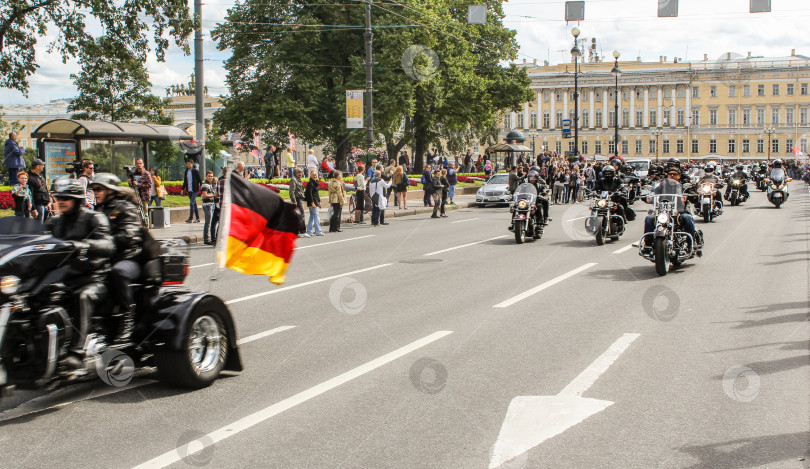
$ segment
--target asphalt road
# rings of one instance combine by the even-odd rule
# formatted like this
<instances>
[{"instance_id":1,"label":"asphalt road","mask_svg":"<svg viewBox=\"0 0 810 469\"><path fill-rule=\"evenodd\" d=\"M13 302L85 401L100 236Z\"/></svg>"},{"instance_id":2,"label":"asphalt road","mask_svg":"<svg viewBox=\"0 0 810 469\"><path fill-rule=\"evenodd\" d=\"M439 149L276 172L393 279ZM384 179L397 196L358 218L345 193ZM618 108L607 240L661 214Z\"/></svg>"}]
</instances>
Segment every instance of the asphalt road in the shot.
<instances>
[{"instance_id":1,"label":"asphalt road","mask_svg":"<svg viewBox=\"0 0 810 469\"><path fill-rule=\"evenodd\" d=\"M390 227L345 226L342 233L301 240L283 288L274 286L265 279L215 270L213 248L194 247L188 286L213 291L229 302L237 323L245 372L228 375L203 391L187 392L163 386L143 372L125 388L112 388L99 381L45 393L24 393L0 403L0 467L104 467L171 466L310 468L314 467L487 468L496 464L507 442L498 436L515 430L530 448L502 465L506 468L587 467L691 467L695 468L808 467L810 436L810 335L808 315L810 197L802 184L794 182L790 201L777 211L758 191L744 206L727 208L725 214L709 225L698 222L707 239L704 258L690 260L663 278L630 245L641 236L644 215L640 202L635 205L640 215L620 241L599 247L582 233L584 206L552 206L552 223L542 240L517 245L507 228L509 216L504 208L473 208L450 212L450 218L437 220L426 215L391 219ZM539 407L514 407L516 419L505 421L511 403L543 401ZM558 412L548 412L548 403L566 397ZM601 409L568 421L591 404Z\"/></svg>"}]
</instances>

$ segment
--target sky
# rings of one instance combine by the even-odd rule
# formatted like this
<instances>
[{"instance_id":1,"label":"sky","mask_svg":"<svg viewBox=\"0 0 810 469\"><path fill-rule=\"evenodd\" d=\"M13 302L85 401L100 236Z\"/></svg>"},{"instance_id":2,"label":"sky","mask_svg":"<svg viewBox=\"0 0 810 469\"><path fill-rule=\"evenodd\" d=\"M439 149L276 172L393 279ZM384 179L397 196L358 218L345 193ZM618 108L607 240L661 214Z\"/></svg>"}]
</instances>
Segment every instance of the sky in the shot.
<instances>
[{"instance_id":1,"label":"sky","mask_svg":"<svg viewBox=\"0 0 810 469\"><path fill-rule=\"evenodd\" d=\"M612 60L613 50L621 51L621 60L634 60L639 56L645 61L657 61L659 56L676 57L686 60L702 60L705 53L711 59L717 59L729 52L744 56L750 51L755 56L788 56L794 48L797 54L810 56L810 35L806 32L810 20L810 4L805 0L772 0L772 13L749 14L749 0L661 0L667 2L679 1L679 18L657 18L658 0L585 0L585 20L577 24L564 22L564 0L516 0L505 3L505 26L517 31L517 40L520 47L518 62L536 60L540 65L545 59L554 64L570 60L570 50L573 44L570 31L575 25L581 29L581 38L597 38L597 46L605 60ZM0 105L29 104L44 104L50 100L73 97L76 91L69 76L80 69L74 60L63 65L60 58L46 53L48 38L43 38L35 47L40 68L30 80L31 86L28 98L15 91L0 88ZM205 81L211 95L227 95L223 63L229 53L217 51L208 30L223 21L234 1L214 0L203 5L205 68ZM169 49L163 64L150 56L147 65L156 95L165 96L165 88L173 84L187 83L194 68L193 56L185 56L177 47ZM409 11L407 15L419 20L417 12ZM49 30L51 37L58 32Z\"/></svg>"}]
</instances>

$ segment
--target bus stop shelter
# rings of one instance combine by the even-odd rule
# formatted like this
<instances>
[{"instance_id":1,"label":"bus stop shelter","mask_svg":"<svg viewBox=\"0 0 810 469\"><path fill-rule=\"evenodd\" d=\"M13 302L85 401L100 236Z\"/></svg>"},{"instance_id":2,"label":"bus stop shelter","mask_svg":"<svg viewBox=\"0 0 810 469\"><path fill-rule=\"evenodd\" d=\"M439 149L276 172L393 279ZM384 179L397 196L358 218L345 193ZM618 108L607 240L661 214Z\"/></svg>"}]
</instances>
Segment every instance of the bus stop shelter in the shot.
<instances>
[{"instance_id":1,"label":"bus stop shelter","mask_svg":"<svg viewBox=\"0 0 810 469\"><path fill-rule=\"evenodd\" d=\"M91 121L67 119L55 119L42 124L30 134L37 142L38 157L46 163L47 179L52 181L68 173L74 162L82 160L81 140L142 143L142 155L145 166L149 167L148 159L149 153L149 142L170 141L177 143L191 140L192 136L184 130L174 126L127 122Z\"/></svg>"}]
</instances>

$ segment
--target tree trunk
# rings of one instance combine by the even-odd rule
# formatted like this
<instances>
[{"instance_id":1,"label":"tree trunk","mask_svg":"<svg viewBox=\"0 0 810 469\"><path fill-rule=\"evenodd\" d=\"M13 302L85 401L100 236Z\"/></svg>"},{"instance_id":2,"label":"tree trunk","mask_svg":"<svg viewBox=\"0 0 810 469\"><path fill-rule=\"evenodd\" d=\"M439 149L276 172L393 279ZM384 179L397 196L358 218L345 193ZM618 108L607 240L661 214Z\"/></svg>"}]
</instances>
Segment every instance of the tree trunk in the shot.
<instances>
[{"instance_id":1,"label":"tree trunk","mask_svg":"<svg viewBox=\"0 0 810 469\"><path fill-rule=\"evenodd\" d=\"M335 167L340 170L344 170L344 165L347 159L347 157L350 147L348 134L343 136L340 136L340 142L336 148Z\"/></svg>"}]
</instances>

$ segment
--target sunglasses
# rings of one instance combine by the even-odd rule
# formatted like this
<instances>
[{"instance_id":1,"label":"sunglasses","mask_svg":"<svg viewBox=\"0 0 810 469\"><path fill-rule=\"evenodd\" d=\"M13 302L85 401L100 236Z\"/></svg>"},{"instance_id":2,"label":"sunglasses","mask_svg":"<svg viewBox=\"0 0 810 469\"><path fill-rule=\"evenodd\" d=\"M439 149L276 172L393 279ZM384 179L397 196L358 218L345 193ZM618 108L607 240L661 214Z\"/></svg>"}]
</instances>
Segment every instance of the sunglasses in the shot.
<instances>
[{"instance_id":1,"label":"sunglasses","mask_svg":"<svg viewBox=\"0 0 810 469\"><path fill-rule=\"evenodd\" d=\"M60 201L68 201L72 199L72 197L60 196L54 196L55 200Z\"/></svg>"}]
</instances>

